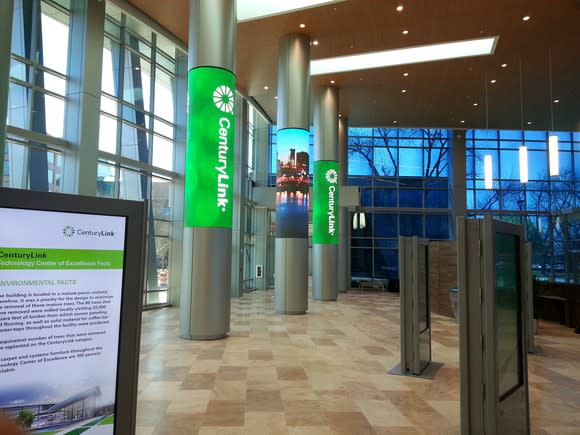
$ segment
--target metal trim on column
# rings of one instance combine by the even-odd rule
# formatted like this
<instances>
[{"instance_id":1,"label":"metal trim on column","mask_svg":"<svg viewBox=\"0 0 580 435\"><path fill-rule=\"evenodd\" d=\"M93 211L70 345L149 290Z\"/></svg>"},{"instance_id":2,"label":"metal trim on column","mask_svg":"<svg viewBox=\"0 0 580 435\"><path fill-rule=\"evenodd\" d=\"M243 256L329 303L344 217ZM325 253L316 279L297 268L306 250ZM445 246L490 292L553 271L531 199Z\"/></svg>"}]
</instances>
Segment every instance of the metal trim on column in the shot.
<instances>
[{"instance_id":1,"label":"metal trim on column","mask_svg":"<svg viewBox=\"0 0 580 435\"><path fill-rule=\"evenodd\" d=\"M312 281L312 296L314 300L333 301L337 299L338 287L338 254L339 232L339 203L338 126L338 101L339 93L337 87L323 87L317 91L314 103L314 153L313 220L312 252L313 258Z\"/></svg>"},{"instance_id":2,"label":"metal trim on column","mask_svg":"<svg viewBox=\"0 0 580 435\"><path fill-rule=\"evenodd\" d=\"M308 205L309 197L307 181L304 187L303 167L295 183L300 185L289 188L282 185L281 171L277 178L276 252L275 267L276 274L274 307L277 314L305 314L308 308ZM289 149L287 167L294 165L295 169L300 165L308 168L308 143L310 95L310 37L302 34L292 34L281 37L279 48L278 75L278 99L277 118L279 157L281 158L280 147L290 144L295 146ZM285 140L289 144L281 145Z\"/></svg>"},{"instance_id":3,"label":"metal trim on column","mask_svg":"<svg viewBox=\"0 0 580 435\"><path fill-rule=\"evenodd\" d=\"M232 246L234 141L235 61L236 39L236 0L190 0L189 30L188 91L189 100L186 163L182 292L180 331L181 337L195 340L218 339L226 336L230 323L231 256Z\"/></svg>"}]
</instances>

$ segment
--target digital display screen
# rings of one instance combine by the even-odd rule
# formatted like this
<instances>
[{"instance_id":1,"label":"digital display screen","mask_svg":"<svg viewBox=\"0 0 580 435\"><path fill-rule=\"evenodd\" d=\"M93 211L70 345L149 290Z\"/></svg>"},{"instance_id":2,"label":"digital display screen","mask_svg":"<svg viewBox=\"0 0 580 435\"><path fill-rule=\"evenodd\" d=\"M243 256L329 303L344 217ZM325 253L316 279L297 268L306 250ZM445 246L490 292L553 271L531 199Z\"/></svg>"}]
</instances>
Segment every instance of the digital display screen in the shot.
<instances>
[{"instance_id":1,"label":"digital display screen","mask_svg":"<svg viewBox=\"0 0 580 435\"><path fill-rule=\"evenodd\" d=\"M523 385L523 372L521 356L522 355L521 304L520 262L519 241L519 236L497 232L495 236L495 269L496 335L496 365L498 380L498 390L501 402L520 386Z\"/></svg>"},{"instance_id":2,"label":"digital display screen","mask_svg":"<svg viewBox=\"0 0 580 435\"><path fill-rule=\"evenodd\" d=\"M278 131L277 136L278 143L277 147L276 200L277 209L276 214L276 238L308 238L309 180L309 132L305 129L287 128Z\"/></svg>"},{"instance_id":3,"label":"digital display screen","mask_svg":"<svg viewBox=\"0 0 580 435\"><path fill-rule=\"evenodd\" d=\"M88 430L107 435L115 434L115 421L120 324L126 237L126 217L0 207L0 335L0 411L35 433L80 433Z\"/></svg>"}]
</instances>

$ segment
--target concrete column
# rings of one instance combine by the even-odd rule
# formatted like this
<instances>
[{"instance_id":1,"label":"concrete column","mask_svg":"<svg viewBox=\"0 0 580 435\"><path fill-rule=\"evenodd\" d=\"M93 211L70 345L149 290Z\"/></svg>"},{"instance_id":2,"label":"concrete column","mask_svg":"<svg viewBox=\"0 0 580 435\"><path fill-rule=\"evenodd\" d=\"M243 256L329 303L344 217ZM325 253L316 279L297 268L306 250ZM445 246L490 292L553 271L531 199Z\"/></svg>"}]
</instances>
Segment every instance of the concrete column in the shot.
<instances>
[{"instance_id":1,"label":"concrete column","mask_svg":"<svg viewBox=\"0 0 580 435\"><path fill-rule=\"evenodd\" d=\"M233 203L234 130L235 55L236 39L236 0L190 0L189 23L188 123L186 161L182 286L180 314L180 336L187 339L198 340L217 339L225 337L230 328L230 306Z\"/></svg>"},{"instance_id":2,"label":"concrete column","mask_svg":"<svg viewBox=\"0 0 580 435\"><path fill-rule=\"evenodd\" d=\"M5 144L6 142L6 128L8 104L8 97L10 70L10 64L12 32L13 8L14 4L13 0L0 1L0 24L2 28L3 35L0 39L0 59L5 59L0 65L0 188L3 184L3 179L4 161L6 150Z\"/></svg>"},{"instance_id":3,"label":"concrete column","mask_svg":"<svg viewBox=\"0 0 580 435\"><path fill-rule=\"evenodd\" d=\"M235 181L234 186L234 210L232 234L232 274L231 297L240 297L243 293L244 245L246 222L246 190L248 158L248 113L249 105L241 98L239 98L240 103L236 108L236 146L234 152L234 177Z\"/></svg>"},{"instance_id":4,"label":"concrete column","mask_svg":"<svg viewBox=\"0 0 580 435\"><path fill-rule=\"evenodd\" d=\"M348 209L341 206L339 218L339 237L338 260L338 292L346 292L351 286L351 228ZM338 150L339 172L339 182L341 186L347 185L348 165L348 119L342 116L338 121Z\"/></svg>"},{"instance_id":5,"label":"concrete column","mask_svg":"<svg viewBox=\"0 0 580 435\"><path fill-rule=\"evenodd\" d=\"M100 106L102 71L103 36L105 17L105 3L88 0L72 0L71 5L71 13L69 45L69 58L75 60L69 63L66 96L67 100L65 116L65 139L74 146L65 152L65 168L63 182L63 192L93 196L96 196L96 186L98 159L98 145L100 118Z\"/></svg>"},{"instance_id":6,"label":"concrete column","mask_svg":"<svg viewBox=\"0 0 580 435\"><path fill-rule=\"evenodd\" d=\"M282 37L279 46L278 79L277 138L278 142L276 239L275 246L275 293L274 304L275 312L281 314L305 314L308 306L308 154L310 78L310 38L302 34L292 34Z\"/></svg>"},{"instance_id":7,"label":"concrete column","mask_svg":"<svg viewBox=\"0 0 580 435\"><path fill-rule=\"evenodd\" d=\"M464 130L449 130L449 165L450 169L449 174L449 205L452 215L449 223L450 227L450 239L455 239L456 234L455 227L457 217L465 217L466 213L466 139Z\"/></svg>"},{"instance_id":8,"label":"concrete column","mask_svg":"<svg viewBox=\"0 0 580 435\"><path fill-rule=\"evenodd\" d=\"M314 300L333 301L337 299L338 287L338 254L339 232L339 195L340 187L338 174L339 170L338 157L338 109L339 93L336 87L324 87L316 93L314 104L314 181L313 199L312 296Z\"/></svg>"}]
</instances>

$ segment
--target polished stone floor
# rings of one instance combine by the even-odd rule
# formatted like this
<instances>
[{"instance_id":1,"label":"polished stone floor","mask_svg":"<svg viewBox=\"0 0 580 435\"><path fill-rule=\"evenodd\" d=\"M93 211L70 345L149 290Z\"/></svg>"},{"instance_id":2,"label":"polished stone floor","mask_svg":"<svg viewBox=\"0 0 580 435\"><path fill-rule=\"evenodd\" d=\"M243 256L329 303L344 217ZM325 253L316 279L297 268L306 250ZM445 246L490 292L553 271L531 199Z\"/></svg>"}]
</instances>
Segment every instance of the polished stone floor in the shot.
<instances>
[{"instance_id":1,"label":"polished stone floor","mask_svg":"<svg viewBox=\"0 0 580 435\"><path fill-rule=\"evenodd\" d=\"M433 380L388 375L387 371L399 363L399 295L383 292L354 292L340 295L338 302L310 302L308 314L303 316L279 316L273 314L273 291L249 293L232 302L231 333L227 339L207 342L186 341L178 337L178 309L173 308L144 312L143 317L137 419L137 435L204 435L217 434L280 435L459 434L458 327L451 319L433 315L433 360L444 364ZM541 354L529 356L531 422L533 434L580 434L580 337L567 328L541 321L537 341Z\"/></svg>"}]
</instances>

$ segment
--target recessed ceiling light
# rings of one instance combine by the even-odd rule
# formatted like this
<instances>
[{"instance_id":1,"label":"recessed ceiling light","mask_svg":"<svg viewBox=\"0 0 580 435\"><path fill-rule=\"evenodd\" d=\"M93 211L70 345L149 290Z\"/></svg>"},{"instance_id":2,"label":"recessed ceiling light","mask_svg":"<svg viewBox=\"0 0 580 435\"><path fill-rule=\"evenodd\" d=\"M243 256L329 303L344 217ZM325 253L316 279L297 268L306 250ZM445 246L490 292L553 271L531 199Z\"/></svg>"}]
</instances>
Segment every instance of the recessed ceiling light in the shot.
<instances>
[{"instance_id":1,"label":"recessed ceiling light","mask_svg":"<svg viewBox=\"0 0 580 435\"><path fill-rule=\"evenodd\" d=\"M335 80L330 80L330 83L333 84L335 83Z\"/></svg>"},{"instance_id":2,"label":"recessed ceiling light","mask_svg":"<svg viewBox=\"0 0 580 435\"><path fill-rule=\"evenodd\" d=\"M505 63L501 64L502 69L503 68L506 68L507 67L507 63Z\"/></svg>"},{"instance_id":3,"label":"recessed ceiling light","mask_svg":"<svg viewBox=\"0 0 580 435\"><path fill-rule=\"evenodd\" d=\"M300 26L299 27L302 29L303 29L307 26L303 23L302 23L298 25Z\"/></svg>"},{"instance_id":4,"label":"recessed ceiling light","mask_svg":"<svg viewBox=\"0 0 580 435\"><path fill-rule=\"evenodd\" d=\"M399 122L397 120L393 120L393 123L396 124Z\"/></svg>"},{"instance_id":5,"label":"recessed ceiling light","mask_svg":"<svg viewBox=\"0 0 580 435\"><path fill-rule=\"evenodd\" d=\"M532 124L532 121L528 121L527 124L530 125Z\"/></svg>"},{"instance_id":6,"label":"recessed ceiling light","mask_svg":"<svg viewBox=\"0 0 580 435\"><path fill-rule=\"evenodd\" d=\"M406 77L410 74L407 72L406 72L402 74L404 75L402 76Z\"/></svg>"},{"instance_id":7,"label":"recessed ceiling light","mask_svg":"<svg viewBox=\"0 0 580 435\"><path fill-rule=\"evenodd\" d=\"M313 42L312 40L312 44L316 46L320 44L319 43L318 40L314 40Z\"/></svg>"},{"instance_id":8,"label":"recessed ceiling light","mask_svg":"<svg viewBox=\"0 0 580 435\"><path fill-rule=\"evenodd\" d=\"M560 101L559 99L556 99L552 102L557 103L561 102Z\"/></svg>"},{"instance_id":9,"label":"recessed ceiling light","mask_svg":"<svg viewBox=\"0 0 580 435\"><path fill-rule=\"evenodd\" d=\"M409 33L408 30L403 30L402 33L403 35L407 35Z\"/></svg>"},{"instance_id":10,"label":"recessed ceiling light","mask_svg":"<svg viewBox=\"0 0 580 435\"><path fill-rule=\"evenodd\" d=\"M494 80L493 78L490 82L491 84L495 84L496 82L495 78Z\"/></svg>"},{"instance_id":11,"label":"recessed ceiling light","mask_svg":"<svg viewBox=\"0 0 580 435\"><path fill-rule=\"evenodd\" d=\"M463 120L461 120L460 123L465 123L465 121Z\"/></svg>"},{"instance_id":12,"label":"recessed ceiling light","mask_svg":"<svg viewBox=\"0 0 580 435\"><path fill-rule=\"evenodd\" d=\"M478 105L477 101L476 103L473 103L473 106L478 106Z\"/></svg>"},{"instance_id":13,"label":"recessed ceiling light","mask_svg":"<svg viewBox=\"0 0 580 435\"><path fill-rule=\"evenodd\" d=\"M276 99L278 99L278 97L276 96L273 97Z\"/></svg>"},{"instance_id":14,"label":"recessed ceiling light","mask_svg":"<svg viewBox=\"0 0 580 435\"><path fill-rule=\"evenodd\" d=\"M268 86L264 86L264 90L268 90L270 88Z\"/></svg>"},{"instance_id":15,"label":"recessed ceiling light","mask_svg":"<svg viewBox=\"0 0 580 435\"><path fill-rule=\"evenodd\" d=\"M343 116L340 114L337 116L340 118Z\"/></svg>"},{"instance_id":16,"label":"recessed ceiling light","mask_svg":"<svg viewBox=\"0 0 580 435\"><path fill-rule=\"evenodd\" d=\"M398 5L396 8L397 11L401 12L404 8L402 5Z\"/></svg>"},{"instance_id":17,"label":"recessed ceiling light","mask_svg":"<svg viewBox=\"0 0 580 435\"><path fill-rule=\"evenodd\" d=\"M530 20L530 16L525 16L521 19L524 21L528 21Z\"/></svg>"},{"instance_id":18,"label":"recessed ceiling light","mask_svg":"<svg viewBox=\"0 0 580 435\"><path fill-rule=\"evenodd\" d=\"M352 55L318 59L311 61L311 75L329 74L348 71L387 67L392 66L468 57L493 54L499 37L485 37L476 39L418 46L374 52L369 52Z\"/></svg>"},{"instance_id":19,"label":"recessed ceiling light","mask_svg":"<svg viewBox=\"0 0 580 435\"><path fill-rule=\"evenodd\" d=\"M308 0L278 1L246 0L237 2L237 17L238 21L246 21L289 12L304 9L315 7L324 4L336 3L340 0Z\"/></svg>"},{"instance_id":20,"label":"recessed ceiling light","mask_svg":"<svg viewBox=\"0 0 580 435\"><path fill-rule=\"evenodd\" d=\"M405 93L407 92L406 89L401 89L403 90L400 92Z\"/></svg>"}]
</instances>

